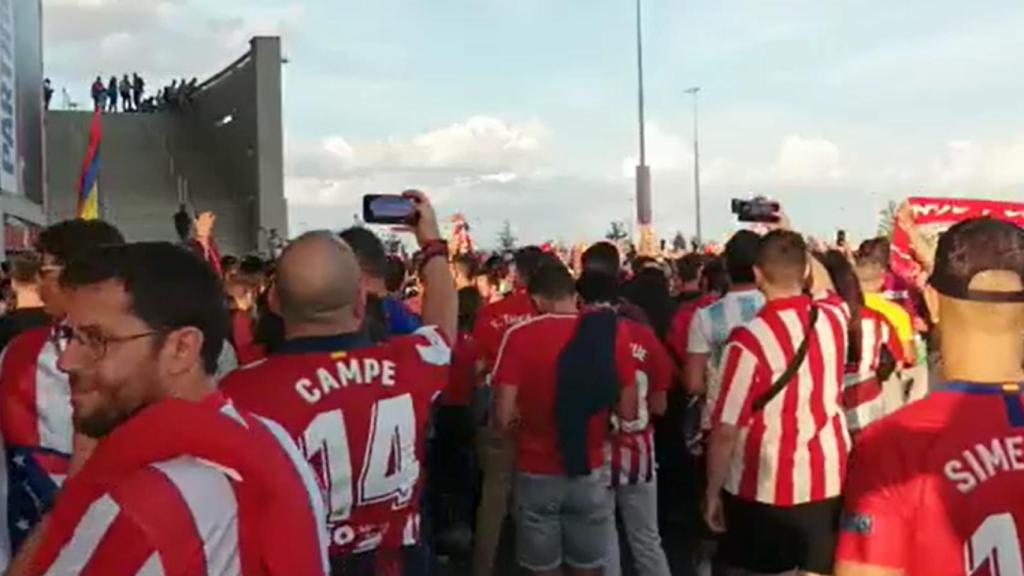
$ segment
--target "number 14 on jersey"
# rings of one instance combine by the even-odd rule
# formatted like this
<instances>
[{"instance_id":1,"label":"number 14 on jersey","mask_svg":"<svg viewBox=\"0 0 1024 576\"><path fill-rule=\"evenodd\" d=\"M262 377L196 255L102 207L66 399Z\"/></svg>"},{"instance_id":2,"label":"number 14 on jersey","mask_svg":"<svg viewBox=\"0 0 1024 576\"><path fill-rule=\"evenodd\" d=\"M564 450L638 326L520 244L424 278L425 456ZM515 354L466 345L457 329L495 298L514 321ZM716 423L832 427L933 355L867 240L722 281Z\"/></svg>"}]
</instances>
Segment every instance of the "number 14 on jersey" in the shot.
<instances>
[{"instance_id":1,"label":"number 14 on jersey","mask_svg":"<svg viewBox=\"0 0 1024 576\"><path fill-rule=\"evenodd\" d=\"M349 520L354 506L392 501L395 508L406 505L413 496L420 469L416 454L416 420L412 399L409 393L380 400L373 406L368 435L358 479L353 474L354 464L350 448L359 448L350 445L343 410L337 409L318 414L309 424L303 434L300 444L306 458L318 472L326 493L330 523ZM318 458L320 466L315 465Z\"/></svg>"}]
</instances>

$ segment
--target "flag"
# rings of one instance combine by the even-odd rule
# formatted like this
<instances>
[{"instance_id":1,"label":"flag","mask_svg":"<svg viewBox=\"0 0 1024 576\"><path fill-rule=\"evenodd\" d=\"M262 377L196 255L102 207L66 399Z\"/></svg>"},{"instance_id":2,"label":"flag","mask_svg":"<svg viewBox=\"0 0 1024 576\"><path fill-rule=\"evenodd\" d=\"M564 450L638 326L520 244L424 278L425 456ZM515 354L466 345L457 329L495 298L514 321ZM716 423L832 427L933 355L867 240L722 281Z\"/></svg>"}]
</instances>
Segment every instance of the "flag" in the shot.
<instances>
[{"instance_id":1,"label":"flag","mask_svg":"<svg viewBox=\"0 0 1024 576\"><path fill-rule=\"evenodd\" d=\"M90 220L99 218L98 179L100 143L101 137L101 120L102 112L97 109L94 113L91 122L89 140L85 156L83 160L79 181L78 198L78 217L83 219Z\"/></svg>"}]
</instances>

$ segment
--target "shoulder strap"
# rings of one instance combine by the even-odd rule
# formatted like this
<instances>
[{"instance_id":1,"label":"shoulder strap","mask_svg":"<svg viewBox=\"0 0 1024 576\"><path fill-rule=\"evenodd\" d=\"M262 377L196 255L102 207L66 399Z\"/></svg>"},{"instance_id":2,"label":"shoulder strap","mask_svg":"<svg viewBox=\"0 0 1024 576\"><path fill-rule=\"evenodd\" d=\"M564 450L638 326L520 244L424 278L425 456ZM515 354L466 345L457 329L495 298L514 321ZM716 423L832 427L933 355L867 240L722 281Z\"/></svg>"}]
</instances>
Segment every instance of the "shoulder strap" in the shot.
<instances>
[{"instance_id":1,"label":"shoulder strap","mask_svg":"<svg viewBox=\"0 0 1024 576\"><path fill-rule=\"evenodd\" d=\"M759 412L781 392L795 375L806 357L812 333L815 327L819 312L819 308L812 302L810 309L804 337L796 352L784 371L772 384L770 388L753 402L752 409L753 414Z\"/></svg>"}]
</instances>

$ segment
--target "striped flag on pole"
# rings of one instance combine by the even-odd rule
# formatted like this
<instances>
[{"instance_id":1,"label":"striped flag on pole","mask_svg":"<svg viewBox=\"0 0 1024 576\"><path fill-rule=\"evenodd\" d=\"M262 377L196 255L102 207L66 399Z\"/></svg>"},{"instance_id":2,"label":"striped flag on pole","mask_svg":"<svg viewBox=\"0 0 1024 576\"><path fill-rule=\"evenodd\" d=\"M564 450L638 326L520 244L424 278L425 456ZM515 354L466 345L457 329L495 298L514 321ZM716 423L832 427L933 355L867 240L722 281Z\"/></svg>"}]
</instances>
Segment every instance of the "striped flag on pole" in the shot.
<instances>
[{"instance_id":1,"label":"striped flag on pole","mask_svg":"<svg viewBox=\"0 0 1024 576\"><path fill-rule=\"evenodd\" d=\"M98 176L100 153L101 127L101 120L102 112L97 109L94 113L91 122L89 140L85 156L83 160L79 181L78 200L78 217L83 219L90 220L99 218L99 201Z\"/></svg>"}]
</instances>

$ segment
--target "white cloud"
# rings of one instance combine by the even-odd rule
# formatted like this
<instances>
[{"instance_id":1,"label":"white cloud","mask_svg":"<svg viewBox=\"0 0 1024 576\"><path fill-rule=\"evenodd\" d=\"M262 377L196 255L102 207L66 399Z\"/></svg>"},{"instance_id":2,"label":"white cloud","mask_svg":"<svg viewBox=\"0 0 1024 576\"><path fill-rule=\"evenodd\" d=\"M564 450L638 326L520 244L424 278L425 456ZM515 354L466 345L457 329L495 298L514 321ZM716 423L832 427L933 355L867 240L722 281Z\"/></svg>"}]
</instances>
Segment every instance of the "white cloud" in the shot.
<instances>
[{"instance_id":1,"label":"white cloud","mask_svg":"<svg viewBox=\"0 0 1024 576\"><path fill-rule=\"evenodd\" d=\"M653 171L671 172L688 171L692 170L693 160L693 142L687 137L683 137L664 130L657 122L649 122L646 127L646 161ZM626 157L622 162L622 175L629 178L633 178L638 160L638 153Z\"/></svg>"},{"instance_id":2,"label":"white cloud","mask_svg":"<svg viewBox=\"0 0 1024 576\"><path fill-rule=\"evenodd\" d=\"M806 139L798 135L792 135L784 139L779 150L777 160L770 170L770 176L781 183L794 184L794 183L809 184L839 180L845 176L846 172L842 165L839 148L829 140L818 138Z\"/></svg>"},{"instance_id":3,"label":"white cloud","mask_svg":"<svg viewBox=\"0 0 1024 576\"><path fill-rule=\"evenodd\" d=\"M964 139L957 139L946 142L943 150L931 164L931 169L926 184L929 188L939 191L966 193L978 195L995 194L1006 191L1019 190L1024 184L1024 134L1006 141L988 142Z\"/></svg>"},{"instance_id":4,"label":"white cloud","mask_svg":"<svg viewBox=\"0 0 1024 576\"><path fill-rule=\"evenodd\" d=\"M191 0L43 0L43 33L45 46L47 75L59 86L66 87L77 101L87 100L89 82L97 75L109 76L135 72L142 74L153 91L173 78L207 77L228 65L247 50L249 38L258 35L286 35L297 27L304 15L302 4L290 3L268 8L247 6L241 15L221 15L217 10L229 11L229 7Z\"/></svg>"},{"instance_id":5,"label":"white cloud","mask_svg":"<svg viewBox=\"0 0 1024 576\"><path fill-rule=\"evenodd\" d=\"M289 174L301 177L350 178L389 172L407 174L432 172L453 175L474 176L484 181L509 182L525 172L530 173L542 168L545 160L543 145L549 131L538 121L515 123L491 116L473 116L464 121L407 138L393 138L354 144L338 135L328 137L315 144L305 143L287 147Z\"/></svg>"}]
</instances>

